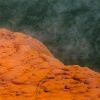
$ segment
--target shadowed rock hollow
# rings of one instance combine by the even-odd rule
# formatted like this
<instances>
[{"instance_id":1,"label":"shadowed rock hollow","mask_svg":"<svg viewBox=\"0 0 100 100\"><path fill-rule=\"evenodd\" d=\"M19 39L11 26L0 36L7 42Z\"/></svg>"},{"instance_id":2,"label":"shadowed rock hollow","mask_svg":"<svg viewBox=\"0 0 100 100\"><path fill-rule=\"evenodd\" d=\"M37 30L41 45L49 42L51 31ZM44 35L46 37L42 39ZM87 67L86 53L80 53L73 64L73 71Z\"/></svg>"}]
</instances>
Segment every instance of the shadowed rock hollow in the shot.
<instances>
[{"instance_id":1,"label":"shadowed rock hollow","mask_svg":"<svg viewBox=\"0 0 100 100\"><path fill-rule=\"evenodd\" d=\"M33 38L18 32L12 32L8 30L4 29L0 29L0 100L100 100L100 73L94 71L86 67L81 67L77 65L70 66L66 66L58 60L55 58L53 56L49 51L42 43L37 40Z\"/></svg>"}]
</instances>

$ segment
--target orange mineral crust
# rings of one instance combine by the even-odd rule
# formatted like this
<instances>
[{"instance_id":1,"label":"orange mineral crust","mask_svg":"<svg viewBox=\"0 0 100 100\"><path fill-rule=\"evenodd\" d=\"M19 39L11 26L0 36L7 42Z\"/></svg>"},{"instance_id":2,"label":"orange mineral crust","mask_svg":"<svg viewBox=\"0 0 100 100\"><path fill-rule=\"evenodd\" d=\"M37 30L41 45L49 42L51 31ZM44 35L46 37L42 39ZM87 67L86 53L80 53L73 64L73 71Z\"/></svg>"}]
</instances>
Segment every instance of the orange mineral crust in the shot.
<instances>
[{"instance_id":1,"label":"orange mineral crust","mask_svg":"<svg viewBox=\"0 0 100 100\"><path fill-rule=\"evenodd\" d=\"M92 70L86 67L81 67L77 65L70 66L66 66L58 60L55 58L53 56L50 52L42 43L35 39L24 34L17 32L12 32L8 30L4 29L0 29L0 100L100 100L100 73Z\"/></svg>"}]
</instances>

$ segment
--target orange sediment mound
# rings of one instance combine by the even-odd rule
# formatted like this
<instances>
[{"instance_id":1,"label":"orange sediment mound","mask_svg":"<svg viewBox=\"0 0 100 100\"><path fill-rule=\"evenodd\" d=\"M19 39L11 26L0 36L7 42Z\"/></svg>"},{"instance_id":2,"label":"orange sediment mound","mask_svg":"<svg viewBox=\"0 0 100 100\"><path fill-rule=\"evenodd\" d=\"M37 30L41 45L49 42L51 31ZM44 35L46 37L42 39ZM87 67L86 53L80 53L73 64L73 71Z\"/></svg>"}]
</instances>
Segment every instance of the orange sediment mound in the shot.
<instances>
[{"instance_id":1,"label":"orange sediment mound","mask_svg":"<svg viewBox=\"0 0 100 100\"><path fill-rule=\"evenodd\" d=\"M70 66L66 66L58 60L55 58L53 56L50 52L42 43L35 39L21 33L16 32L12 32L5 29L0 29L0 100L100 100L100 74L99 72L95 72L90 69L86 67L81 67L77 65Z\"/></svg>"}]
</instances>

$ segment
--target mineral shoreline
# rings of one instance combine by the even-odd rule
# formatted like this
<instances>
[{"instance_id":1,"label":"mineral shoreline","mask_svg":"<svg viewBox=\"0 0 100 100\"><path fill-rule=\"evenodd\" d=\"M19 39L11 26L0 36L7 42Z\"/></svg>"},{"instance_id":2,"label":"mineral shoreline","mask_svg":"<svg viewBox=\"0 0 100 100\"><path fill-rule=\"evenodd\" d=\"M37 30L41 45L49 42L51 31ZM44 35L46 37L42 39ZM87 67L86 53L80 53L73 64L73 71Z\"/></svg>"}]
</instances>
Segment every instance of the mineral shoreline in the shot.
<instances>
[{"instance_id":1,"label":"mineral shoreline","mask_svg":"<svg viewBox=\"0 0 100 100\"><path fill-rule=\"evenodd\" d=\"M36 39L19 32L12 32L6 29L0 29L0 100L100 100L100 73L92 70L86 67L81 67L77 65L72 65L66 66L53 56L47 48L47 47L42 44L41 42Z\"/></svg>"}]
</instances>

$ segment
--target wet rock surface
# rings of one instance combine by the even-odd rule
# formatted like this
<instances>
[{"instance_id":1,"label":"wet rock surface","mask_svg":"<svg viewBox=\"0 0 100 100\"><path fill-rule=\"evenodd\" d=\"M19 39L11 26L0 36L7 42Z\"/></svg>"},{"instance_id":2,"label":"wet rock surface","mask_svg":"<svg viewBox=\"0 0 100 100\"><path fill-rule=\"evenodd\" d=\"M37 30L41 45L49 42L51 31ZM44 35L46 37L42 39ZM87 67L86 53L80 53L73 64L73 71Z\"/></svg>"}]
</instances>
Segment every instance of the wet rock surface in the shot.
<instances>
[{"instance_id":1,"label":"wet rock surface","mask_svg":"<svg viewBox=\"0 0 100 100\"><path fill-rule=\"evenodd\" d=\"M100 100L100 74L99 72L95 72L92 70L86 67L81 67L77 65L73 65L66 66L58 60L55 58L53 56L50 52L42 43L35 39L21 33L16 32L12 32L8 30L4 29L0 29L0 100Z\"/></svg>"}]
</instances>

